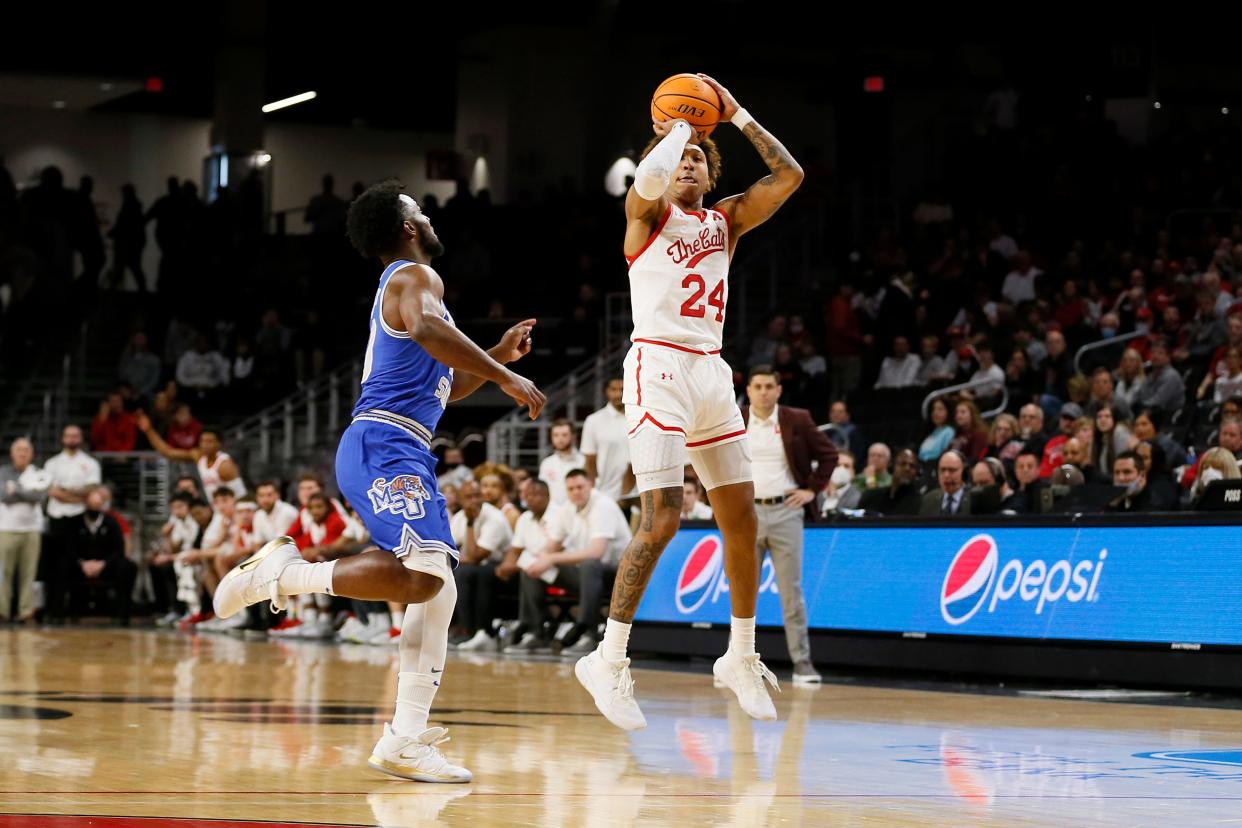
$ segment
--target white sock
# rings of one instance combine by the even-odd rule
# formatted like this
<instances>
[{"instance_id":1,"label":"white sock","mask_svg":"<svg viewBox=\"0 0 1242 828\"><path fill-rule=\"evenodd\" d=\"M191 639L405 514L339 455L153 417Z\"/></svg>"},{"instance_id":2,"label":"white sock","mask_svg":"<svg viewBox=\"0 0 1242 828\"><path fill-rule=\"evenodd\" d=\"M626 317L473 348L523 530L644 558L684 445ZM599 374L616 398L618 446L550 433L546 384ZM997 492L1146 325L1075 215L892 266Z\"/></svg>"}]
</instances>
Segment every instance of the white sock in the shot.
<instances>
[{"instance_id":1,"label":"white sock","mask_svg":"<svg viewBox=\"0 0 1242 828\"><path fill-rule=\"evenodd\" d=\"M411 672L400 672L398 678L396 712L391 725L393 732L403 736L415 736L427 729L428 723L429 711L439 686L439 674Z\"/></svg>"},{"instance_id":2,"label":"white sock","mask_svg":"<svg viewBox=\"0 0 1242 828\"><path fill-rule=\"evenodd\" d=\"M404 610L400 612L390 612L391 626L396 629L401 629L404 617Z\"/></svg>"},{"instance_id":3,"label":"white sock","mask_svg":"<svg viewBox=\"0 0 1242 828\"><path fill-rule=\"evenodd\" d=\"M307 605L303 610L301 619L304 623L309 624L317 622L319 617L319 612L313 603Z\"/></svg>"},{"instance_id":4,"label":"white sock","mask_svg":"<svg viewBox=\"0 0 1242 828\"><path fill-rule=\"evenodd\" d=\"M280 595L298 595L312 593L331 595L335 594L332 590L332 577L335 561L313 563L295 562L285 567L278 578Z\"/></svg>"},{"instance_id":5,"label":"white sock","mask_svg":"<svg viewBox=\"0 0 1242 828\"><path fill-rule=\"evenodd\" d=\"M606 623L605 632L602 644L602 656L609 661L623 661L627 656L628 641L632 625L628 623L623 623L609 617Z\"/></svg>"},{"instance_id":6,"label":"white sock","mask_svg":"<svg viewBox=\"0 0 1242 828\"><path fill-rule=\"evenodd\" d=\"M755 653L755 618L739 618L731 615L730 630L731 631L729 649L740 655L749 655Z\"/></svg>"}]
</instances>

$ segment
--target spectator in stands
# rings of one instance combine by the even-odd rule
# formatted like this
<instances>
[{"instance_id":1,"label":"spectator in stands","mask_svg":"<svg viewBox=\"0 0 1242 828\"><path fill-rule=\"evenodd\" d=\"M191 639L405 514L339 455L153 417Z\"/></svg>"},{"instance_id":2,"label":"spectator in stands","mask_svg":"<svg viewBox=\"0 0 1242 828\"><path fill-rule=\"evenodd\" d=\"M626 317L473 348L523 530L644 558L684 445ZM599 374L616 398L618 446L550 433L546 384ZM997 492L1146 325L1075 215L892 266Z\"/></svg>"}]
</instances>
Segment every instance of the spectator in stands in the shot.
<instances>
[{"instance_id":1,"label":"spectator in stands","mask_svg":"<svg viewBox=\"0 0 1242 828\"><path fill-rule=\"evenodd\" d=\"M924 463L935 463L949 446L956 434L954 427L949 423L950 416L948 403L944 397L936 397L931 401L928 411L928 419L926 425L928 433L921 443L918 454L919 460Z\"/></svg>"},{"instance_id":2,"label":"spectator in stands","mask_svg":"<svg viewBox=\"0 0 1242 828\"><path fill-rule=\"evenodd\" d=\"M1227 371L1224 361L1230 347L1236 347L1242 350L1242 313L1233 313L1226 318L1226 342L1216 349L1208 366L1207 374L1221 377ZM1204 381L1208 382L1206 376Z\"/></svg>"},{"instance_id":3,"label":"spectator in stands","mask_svg":"<svg viewBox=\"0 0 1242 828\"><path fill-rule=\"evenodd\" d=\"M460 553L460 563L454 572L459 597L455 610L456 624L466 637L456 647L462 651L486 651L496 649L497 643L491 632L496 606L496 597L503 583L495 571L512 545L512 531L505 517L498 509L484 501L479 485L473 481L466 481L459 486L460 511L452 518L451 529L454 541Z\"/></svg>"},{"instance_id":4,"label":"spectator in stands","mask_svg":"<svg viewBox=\"0 0 1242 828\"><path fill-rule=\"evenodd\" d=\"M976 345L975 350L978 361L978 368L970 377L970 382L985 382L989 383L972 390L973 395L980 400L992 400L998 397L1004 388L1006 377L1005 372L995 363L993 351L991 345L986 340Z\"/></svg>"},{"instance_id":5,"label":"spectator in stands","mask_svg":"<svg viewBox=\"0 0 1242 828\"><path fill-rule=\"evenodd\" d=\"M827 435L838 448L846 449L856 456L860 456L866 452L866 439L861 430L851 422L850 416L846 402L842 400L835 400L830 407L829 418L831 426L827 431Z\"/></svg>"},{"instance_id":6,"label":"spectator in stands","mask_svg":"<svg viewBox=\"0 0 1242 828\"><path fill-rule=\"evenodd\" d=\"M768 365L769 369L775 371L781 383L782 387L786 389L788 399L792 404L805 405L804 398L806 387L806 378L798 361L794 358L792 348L787 344L781 344L777 349L773 362Z\"/></svg>"},{"instance_id":7,"label":"spectator in stands","mask_svg":"<svg viewBox=\"0 0 1242 828\"><path fill-rule=\"evenodd\" d=\"M854 285L842 281L830 301L825 320L826 338L826 352L829 359L829 392L832 399L840 400L858 386L862 368L862 358L870 346L870 337L863 334L856 306L858 300ZM843 444L838 445L856 452L860 451L859 447Z\"/></svg>"},{"instance_id":8,"label":"spectator in stands","mask_svg":"<svg viewBox=\"0 0 1242 828\"><path fill-rule=\"evenodd\" d=\"M1126 492L1106 505L1106 511L1115 512L1145 512L1154 511L1149 494L1146 489L1146 477L1144 463L1142 457L1132 450L1121 454L1114 462L1113 485L1126 487Z\"/></svg>"},{"instance_id":9,"label":"spectator in stands","mask_svg":"<svg viewBox=\"0 0 1242 828\"><path fill-rule=\"evenodd\" d=\"M700 483L696 480L686 480L683 484L682 520L712 520L713 514L710 506L703 501L703 493Z\"/></svg>"},{"instance_id":10,"label":"spectator in stands","mask_svg":"<svg viewBox=\"0 0 1242 828\"><path fill-rule=\"evenodd\" d=\"M885 488L863 492L858 506L866 511L886 515L915 515L919 513L922 495L919 483L919 460L911 449L903 449L897 452L894 461L891 485Z\"/></svg>"},{"instance_id":11,"label":"spectator in stands","mask_svg":"<svg viewBox=\"0 0 1242 828\"><path fill-rule=\"evenodd\" d=\"M866 466L855 477L853 483L854 487L860 490L868 490L878 488L885 488L892 484L890 470L892 456L890 447L883 443L874 443L868 449Z\"/></svg>"},{"instance_id":12,"label":"spectator in stands","mask_svg":"<svg viewBox=\"0 0 1242 828\"><path fill-rule=\"evenodd\" d=\"M856 475L855 458L849 451L840 450L837 456L837 463L829 479L828 484L818 498L818 510L822 518L826 517L840 508L856 508L856 504L851 505L852 497L849 492L857 492L861 498L861 491L853 485L853 480ZM843 497L846 501L846 506L840 507Z\"/></svg>"},{"instance_id":13,"label":"spectator in stands","mask_svg":"<svg viewBox=\"0 0 1242 828\"><path fill-rule=\"evenodd\" d=\"M473 474L469 467L465 465L462 448L450 444L445 450L442 462L445 470L437 479L437 487L442 492L446 486L459 486L468 480L474 480Z\"/></svg>"},{"instance_id":14,"label":"spectator in stands","mask_svg":"<svg viewBox=\"0 0 1242 828\"><path fill-rule=\"evenodd\" d=\"M181 475L174 483L173 491L176 493L184 492L190 494L192 498L198 499L202 496L198 486L198 482L197 478L191 475Z\"/></svg>"},{"instance_id":15,"label":"spectator in stands","mask_svg":"<svg viewBox=\"0 0 1242 828\"><path fill-rule=\"evenodd\" d=\"M562 654L573 655L589 653L597 647L601 605L608 583L615 577L617 565L632 535L628 522L618 504L595 490L586 472L576 468L565 481L568 498L567 505L559 509L548 525L548 546L525 568L526 574L579 594L578 613L575 626L562 639ZM549 581L546 576L554 567L556 575Z\"/></svg>"},{"instance_id":16,"label":"spectator in stands","mask_svg":"<svg viewBox=\"0 0 1242 828\"><path fill-rule=\"evenodd\" d=\"M939 354L939 338L934 335L924 335L921 340L921 346L920 365L915 384L919 386L926 386L936 383L945 382L952 379L952 373L949 369L946 360Z\"/></svg>"},{"instance_id":17,"label":"spectator in stands","mask_svg":"<svg viewBox=\"0 0 1242 828\"><path fill-rule=\"evenodd\" d=\"M279 312L270 307L262 316L259 328L254 335L255 361L255 384L258 390L265 398L273 396L290 386L292 377L289 367L290 350L293 340L293 332L282 323Z\"/></svg>"},{"instance_id":18,"label":"spectator in stands","mask_svg":"<svg viewBox=\"0 0 1242 828\"><path fill-rule=\"evenodd\" d=\"M996 458L1007 464L1012 463L1024 445L1024 441L1018 438L1018 420L1009 414L1000 414L993 421L988 441L988 446L985 456L989 458Z\"/></svg>"},{"instance_id":19,"label":"spectator in stands","mask_svg":"<svg viewBox=\"0 0 1242 828\"><path fill-rule=\"evenodd\" d=\"M588 416L583 424L581 449L584 459L584 468L600 493L617 501L633 495L635 483L629 460L629 451L623 394L623 380L618 376L609 380L605 388L607 402L604 407Z\"/></svg>"},{"instance_id":20,"label":"spectator in stands","mask_svg":"<svg viewBox=\"0 0 1242 828\"><path fill-rule=\"evenodd\" d=\"M107 494L101 486L94 486L83 496L83 512L74 519L73 531L68 534L64 556L61 561L61 582L67 588L71 602L71 613L75 615L84 609L85 588L90 583L108 583L114 588L118 604L117 619L123 625L128 625L131 597L138 567L125 556L124 539L121 528L103 509ZM60 607L56 602L50 605L54 614L59 615Z\"/></svg>"},{"instance_id":21,"label":"spectator in stands","mask_svg":"<svg viewBox=\"0 0 1242 828\"><path fill-rule=\"evenodd\" d=\"M1168 417L1181 409L1185 399L1185 388L1181 375L1170 363L1170 355L1168 347L1163 341L1157 340L1151 344L1150 353L1152 371L1137 395L1138 407L1158 410Z\"/></svg>"},{"instance_id":22,"label":"spectator in stands","mask_svg":"<svg viewBox=\"0 0 1242 828\"><path fill-rule=\"evenodd\" d=\"M752 339L750 355L748 359L748 365L772 364L775 358L777 349L780 345L785 344L788 324L787 317L781 314L777 314L768 321L764 334L756 336Z\"/></svg>"},{"instance_id":23,"label":"spectator in stands","mask_svg":"<svg viewBox=\"0 0 1242 828\"><path fill-rule=\"evenodd\" d=\"M1069 380L1075 373L1072 357L1068 352L1065 337L1059 329L1050 329L1045 336L1045 345L1048 355L1044 363L1044 395L1041 399L1041 406L1049 417L1060 408L1063 403L1070 401L1068 386Z\"/></svg>"},{"instance_id":24,"label":"spectator in stands","mask_svg":"<svg viewBox=\"0 0 1242 828\"><path fill-rule=\"evenodd\" d=\"M334 179L332 175L324 175L322 179L322 189L320 193L311 198L305 209L304 216L305 222L311 225L313 234L334 237L340 239L344 239L348 203L334 193Z\"/></svg>"},{"instance_id":25,"label":"spectator in stands","mask_svg":"<svg viewBox=\"0 0 1242 828\"><path fill-rule=\"evenodd\" d=\"M998 459L989 457L981 460L972 467L971 508L974 515L1005 514L1010 515L1024 513L1026 509L1025 498L1013 490L1009 483L1003 466Z\"/></svg>"},{"instance_id":26,"label":"spectator in stands","mask_svg":"<svg viewBox=\"0 0 1242 828\"><path fill-rule=\"evenodd\" d=\"M1152 410L1142 410L1135 419L1133 425L1130 449L1134 449L1140 441L1160 443L1170 464L1175 467L1184 465L1186 461L1186 450L1171 437L1159 431L1163 424L1163 418L1160 412Z\"/></svg>"},{"instance_id":27,"label":"spectator in stands","mask_svg":"<svg viewBox=\"0 0 1242 828\"><path fill-rule=\"evenodd\" d=\"M1146 380L1143 363L1143 358L1138 351L1132 348L1127 348L1122 356L1117 373L1116 399L1123 401L1134 411L1139 408L1139 396L1145 384Z\"/></svg>"},{"instance_id":28,"label":"spectator in stands","mask_svg":"<svg viewBox=\"0 0 1242 828\"><path fill-rule=\"evenodd\" d=\"M1081 407L1074 403L1065 403L1060 409L1058 433L1045 442L1042 456L1041 469L1041 476L1045 478L1049 477L1055 469L1063 464L1064 445L1074 434L1076 422L1084 417Z\"/></svg>"},{"instance_id":29,"label":"spectator in stands","mask_svg":"<svg viewBox=\"0 0 1242 828\"><path fill-rule=\"evenodd\" d=\"M1191 365L1202 366L1207 364L1216 350L1227 342L1227 329L1223 317L1217 314L1215 307L1215 300L1210 292L1202 291L1196 296L1197 312L1186 328L1185 342L1172 353L1172 360L1179 365Z\"/></svg>"},{"instance_id":30,"label":"spectator in stands","mask_svg":"<svg viewBox=\"0 0 1242 828\"><path fill-rule=\"evenodd\" d=\"M1242 347L1229 347L1218 372L1209 371L1205 376L1197 391L1196 398L1202 401L1207 395L1208 389L1214 387L1212 401L1218 405L1223 404L1227 399L1242 394ZM1232 317L1242 322L1242 317Z\"/></svg>"},{"instance_id":31,"label":"spectator in stands","mask_svg":"<svg viewBox=\"0 0 1242 828\"><path fill-rule=\"evenodd\" d=\"M169 446L176 449L187 450L196 448L200 441L203 429L202 424L193 416L191 408L187 403L179 403L175 406L173 416L166 430L166 440Z\"/></svg>"},{"instance_id":32,"label":"spectator in stands","mask_svg":"<svg viewBox=\"0 0 1242 828\"><path fill-rule=\"evenodd\" d=\"M988 433L979 410L974 401L962 400L955 405L954 414L955 435L950 445L971 462L983 457L988 447Z\"/></svg>"},{"instance_id":33,"label":"spectator in stands","mask_svg":"<svg viewBox=\"0 0 1242 828\"><path fill-rule=\"evenodd\" d=\"M519 625L510 638L512 643L505 647L505 653L512 654L551 652L550 639L544 628L546 619L545 580L527 574L525 568L547 550L549 525L558 508L551 506L548 486L543 480L531 479L526 490L528 510L522 514L515 529L506 563L511 559L519 570Z\"/></svg>"},{"instance_id":34,"label":"spectator in stands","mask_svg":"<svg viewBox=\"0 0 1242 828\"><path fill-rule=\"evenodd\" d=\"M1031 367L1027 352L1020 348L1014 348L1005 369L1005 385L1009 395L1009 410L1014 410L1032 400L1039 399L1040 377Z\"/></svg>"},{"instance_id":35,"label":"spectator in stands","mask_svg":"<svg viewBox=\"0 0 1242 828\"><path fill-rule=\"evenodd\" d=\"M1042 408L1033 403L1028 403L1020 409L1018 419L1018 437L1024 441L1024 449L1032 451L1038 456L1042 456L1043 448L1047 438L1044 432L1044 414Z\"/></svg>"},{"instance_id":36,"label":"spectator in stands","mask_svg":"<svg viewBox=\"0 0 1242 828\"><path fill-rule=\"evenodd\" d=\"M1112 467L1117 456L1130 449L1133 436L1129 428L1114 406L1108 402L1098 407L1094 417L1094 432L1092 440L1092 463L1105 478L1112 476Z\"/></svg>"},{"instance_id":37,"label":"spectator in stands","mask_svg":"<svg viewBox=\"0 0 1242 828\"><path fill-rule=\"evenodd\" d=\"M1177 511L1180 505L1180 489L1172 471L1168 465L1165 453L1158 443L1140 442L1134 450L1142 459L1146 470L1146 488L1153 511Z\"/></svg>"},{"instance_id":38,"label":"spectator in stands","mask_svg":"<svg viewBox=\"0 0 1242 828\"><path fill-rule=\"evenodd\" d=\"M264 480L255 487L255 497L258 509L254 517L254 531L257 543L265 543L285 534L289 528L299 517L297 508L281 499L279 483L274 480Z\"/></svg>"},{"instance_id":39,"label":"spectator in stands","mask_svg":"<svg viewBox=\"0 0 1242 828\"><path fill-rule=\"evenodd\" d=\"M920 358L910 352L909 342L905 336L897 336L892 343L892 355L884 358L879 375L874 387L878 389L896 389L914 387L919 384Z\"/></svg>"},{"instance_id":40,"label":"spectator in stands","mask_svg":"<svg viewBox=\"0 0 1242 828\"><path fill-rule=\"evenodd\" d=\"M1219 447L1214 447L1205 451L1199 461L1197 475L1191 490L1191 495L1196 509L1208 485L1219 480L1236 480L1242 477L1238 462L1231 452Z\"/></svg>"},{"instance_id":41,"label":"spectator in stands","mask_svg":"<svg viewBox=\"0 0 1242 828\"><path fill-rule=\"evenodd\" d=\"M142 205L132 184L127 183L121 187L122 199L116 221L108 234L112 238L113 254L113 263L109 276L109 283L114 290L118 288L127 269L133 274L139 292L147 294L148 288L142 264L142 257L146 242L145 224Z\"/></svg>"},{"instance_id":42,"label":"spectator in stands","mask_svg":"<svg viewBox=\"0 0 1242 828\"><path fill-rule=\"evenodd\" d=\"M10 449L11 463L0 467L0 621L14 620L24 623L32 621L34 613L34 584L39 565L43 524L42 506L50 483L49 475L34 464L34 449L31 441L21 436L12 442ZM11 597L16 592L16 614L12 612Z\"/></svg>"},{"instance_id":43,"label":"spectator in stands","mask_svg":"<svg viewBox=\"0 0 1242 828\"><path fill-rule=\"evenodd\" d=\"M542 460L538 477L548 483L553 503L559 506L567 500L565 482L568 472L585 467L585 456L575 447L574 430L573 424L567 419L558 419L552 425L549 435L555 452Z\"/></svg>"},{"instance_id":44,"label":"spectator in stands","mask_svg":"<svg viewBox=\"0 0 1242 828\"><path fill-rule=\"evenodd\" d=\"M1069 465L1078 469L1082 474L1086 484L1093 484L1107 482L1108 478L1101 473L1091 462L1092 447L1089 440L1076 436L1070 436L1063 446L1062 466Z\"/></svg>"},{"instance_id":45,"label":"spectator in stands","mask_svg":"<svg viewBox=\"0 0 1242 828\"><path fill-rule=\"evenodd\" d=\"M96 452L131 452L135 450L137 437L134 416L125 410L121 394L113 391L101 404L97 414L92 422L91 431L91 442Z\"/></svg>"},{"instance_id":46,"label":"spectator in stands","mask_svg":"<svg viewBox=\"0 0 1242 828\"><path fill-rule=\"evenodd\" d=\"M1035 300L1037 294L1036 287L1036 280L1043 275L1043 271L1033 265L1030 251L1020 250L1013 257L1014 268L1005 278L1001 291L1002 296L1010 303L1015 306Z\"/></svg>"},{"instance_id":47,"label":"spectator in stands","mask_svg":"<svg viewBox=\"0 0 1242 828\"><path fill-rule=\"evenodd\" d=\"M967 516L971 515L971 492L966 488L963 476L967 461L966 457L956 449L950 448L939 458L937 479L940 486L923 494L919 512L923 516Z\"/></svg>"},{"instance_id":48,"label":"spectator in stands","mask_svg":"<svg viewBox=\"0 0 1242 828\"><path fill-rule=\"evenodd\" d=\"M180 388L184 390L200 402L213 401L215 393L227 385L229 377L229 365L220 352L212 348L206 336L200 334L193 349L184 353L178 361L176 371L176 379Z\"/></svg>"},{"instance_id":49,"label":"spectator in stands","mask_svg":"<svg viewBox=\"0 0 1242 828\"><path fill-rule=\"evenodd\" d=\"M1018 484L1016 494L1024 500L1023 507L1020 511L1033 514L1037 514L1043 511L1041 503L1041 492L1043 485L1039 476L1041 453L1025 448L1017 456L1014 463L1014 476Z\"/></svg>"},{"instance_id":50,"label":"spectator in stands","mask_svg":"<svg viewBox=\"0 0 1242 828\"><path fill-rule=\"evenodd\" d=\"M489 472L478 479L481 493L485 502L500 510L509 524L511 530L515 527L521 512L512 502L512 477L508 472L498 469Z\"/></svg>"},{"instance_id":51,"label":"spectator in stands","mask_svg":"<svg viewBox=\"0 0 1242 828\"><path fill-rule=\"evenodd\" d=\"M162 372L162 366L159 358L148 349L148 341L144 332L137 332L132 335L128 346L122 355L119 368L119 377L121 381L129 384L133 389L136 397L144 401L149 400L158 388Z\"/></svg>"},{"instance_id":52,"label":"spectator in stands","mask_svg":"<svg viewBox=\"0 0 1242 828\"><path fill-rule=\"evenodd\" d=\"M1112 407L1115 415L1119 420L1128 421L1132 419L1132 412L1127 402L1119 397L1116 392L1111 372L1105 366L1099 366L1092 372L1090 396L1088 402L1084 407L1085 416L1094 417L1101 407L1108 405Z\"/></svg>"},{"instance_id":53,"label":"spectator in stands","mask_svg":"<svg viewBox=\"0 0 1242 828\"><path fill-rule=\"evenodd\" d=\"M1242 459L1242 422L1232 419L1223 421L1220 426L1218 440L1219 446L1233 453L1236 458Z\"/></svg>"}]
</instances>

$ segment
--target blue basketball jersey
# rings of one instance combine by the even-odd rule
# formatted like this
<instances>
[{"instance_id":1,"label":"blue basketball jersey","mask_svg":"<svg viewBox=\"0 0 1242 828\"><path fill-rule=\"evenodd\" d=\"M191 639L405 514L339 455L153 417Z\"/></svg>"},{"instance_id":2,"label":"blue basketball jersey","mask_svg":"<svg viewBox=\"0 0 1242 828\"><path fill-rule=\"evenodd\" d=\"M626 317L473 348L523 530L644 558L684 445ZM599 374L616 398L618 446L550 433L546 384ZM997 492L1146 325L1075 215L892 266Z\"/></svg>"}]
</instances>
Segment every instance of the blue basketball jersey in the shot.
<instances>
[{"instance_id":1,"label":"blue basketball jersey","mask_svg":"<svg viewBox=\"0 0 1242 828\"><path fill-rule=\"evenodd\" d=\"M453 370L432 357L404 331L393 329L383 319L383 295L393 274L402 267L413 263L406 260L398 260L387 267L381 276L370 316L370 331L363 369L361 392L353 413L355 418L366 415L367 420L394 415L394 423L408 427L411 422L419 426L419 436L429 442L448 402L453 380ZM442 303L444 319L452 324L452 317Z\"/></svg>"}]
</instances>

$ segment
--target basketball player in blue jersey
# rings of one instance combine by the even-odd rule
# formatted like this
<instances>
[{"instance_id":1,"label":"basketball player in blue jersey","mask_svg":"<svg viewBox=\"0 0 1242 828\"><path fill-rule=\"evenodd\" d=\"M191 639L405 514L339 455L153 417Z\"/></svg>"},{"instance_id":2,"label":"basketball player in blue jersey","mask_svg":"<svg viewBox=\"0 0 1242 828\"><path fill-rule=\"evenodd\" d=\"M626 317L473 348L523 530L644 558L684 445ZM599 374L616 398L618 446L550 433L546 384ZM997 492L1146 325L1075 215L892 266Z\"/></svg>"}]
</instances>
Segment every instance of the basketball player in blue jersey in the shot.
<instances>
[{"instance_id":1,"label":"basketball player in blue jersey","mask_svg":"<svg viewBox=\"0 0 1242 828\"><path fill-rule=\"evenodd\" d=\"M429 710L443 674L450 625L457 594L452 571L458 561L444 500L438 492L430 441L447 403L467 396L490 379L536 419L546 399L534 384L503 366L529 353L534 318L513 326L491 350L484 351L456 328L443 301L443 283L428 262L444 250L425 214L398 182L388 181L370 188L351 204L346 222L351 242L366 258L380 257L385 266L372 307L360 398L338 448L336 474L341 493L356 507L377 548L332 562L306 563L289 537L278 538L232 570L219 584L214 600L216 615L225 618L252 604L269 599L276 610L286 607L288 595L318 593L409 604L402 624L396 713L368 760L372 768L401 778L431 782L468 782L471 771L448 762L437 746L448 740L444 727L428 727Z\"/></svg>"}]
</instances>

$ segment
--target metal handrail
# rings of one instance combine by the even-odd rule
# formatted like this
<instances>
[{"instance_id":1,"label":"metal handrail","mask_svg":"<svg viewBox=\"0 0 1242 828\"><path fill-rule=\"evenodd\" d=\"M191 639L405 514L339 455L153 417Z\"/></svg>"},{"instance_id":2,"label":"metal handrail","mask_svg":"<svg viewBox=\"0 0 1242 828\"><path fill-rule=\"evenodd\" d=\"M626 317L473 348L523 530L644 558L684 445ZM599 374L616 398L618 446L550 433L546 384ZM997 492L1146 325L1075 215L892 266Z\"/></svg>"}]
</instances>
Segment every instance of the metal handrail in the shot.
<instances>
[{"instance_id":1,"label":"metal handrail","mask_svg":"<svg viewBox=\"0 0 1242 828\"><path fill-rule=\"evenodd\" d=\"M300 397L306 400L314 399L325 387L330 393L333 385L340 382L342 377L348 375L346 371L351 371L356 375L360 375L361 359L353 358L321 376L310 383L236 424L228 430L237 437L244 439L245 433L253 429L266 427L266 421L277 416L283 416L286 410L286 403Z\"/></svg>"},{"instance_id":2,"label":"metal handrail","mask_svg":"<svg viewBox=\"0 0 1242 828\"><path fill-rule=\"evenodd\" d=\"M924 399L921 407L922 419L927 420L930 405L933 400L940 397L947 396L965 390L970 390L995 385L997 381L988 379L981 379L942 388L931 392ZM1005 385L1001 383L1001 401L997 407L981 413L982 417L991 417L1003 412L1007 406L1009 398L1008 389Z\"/></svg>"},{"instance_id":3,"label":"metal handrail","mask_svg":"<svg viewBox=\"0 0 1242 828\"><path fill-rule=\"evenodd\" d=\"M1074 368L1076 373L1081 373L1081 359L1085 353L1119 343L1127 341L1147 335L1144 331L1135 331L1129 333L1117 335L1106 339L1095 342L1088 343L1079 348L1074 357Z\"/></svg>"}]
</instances>

